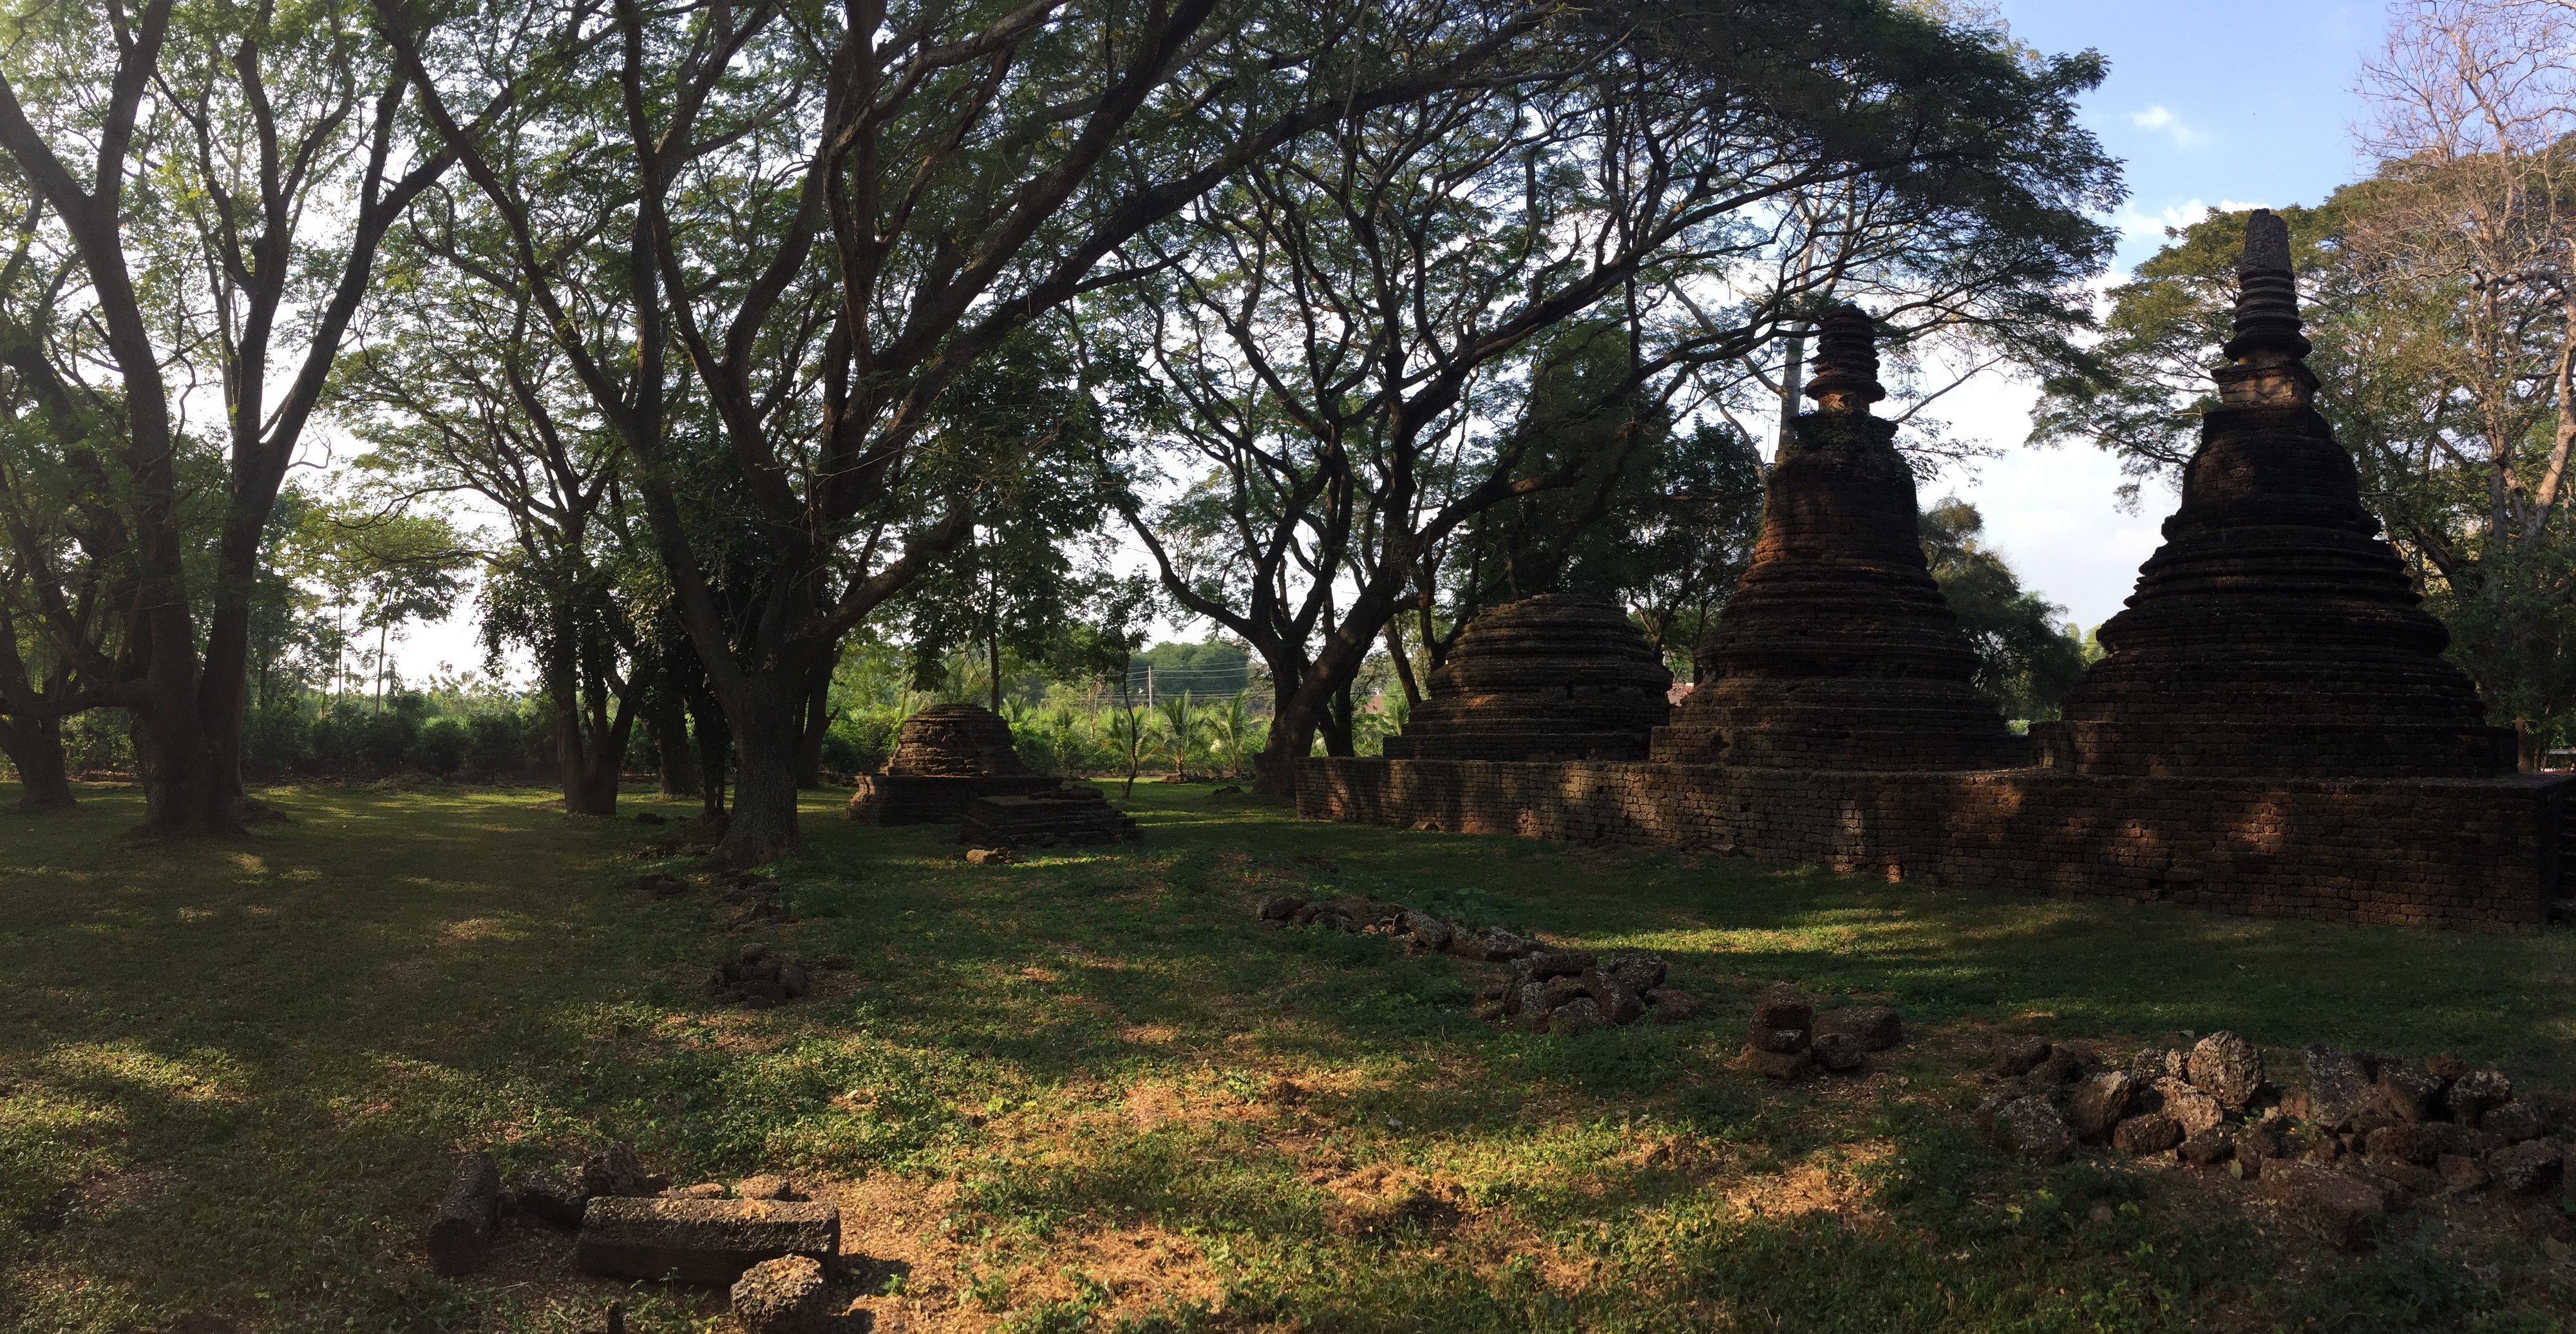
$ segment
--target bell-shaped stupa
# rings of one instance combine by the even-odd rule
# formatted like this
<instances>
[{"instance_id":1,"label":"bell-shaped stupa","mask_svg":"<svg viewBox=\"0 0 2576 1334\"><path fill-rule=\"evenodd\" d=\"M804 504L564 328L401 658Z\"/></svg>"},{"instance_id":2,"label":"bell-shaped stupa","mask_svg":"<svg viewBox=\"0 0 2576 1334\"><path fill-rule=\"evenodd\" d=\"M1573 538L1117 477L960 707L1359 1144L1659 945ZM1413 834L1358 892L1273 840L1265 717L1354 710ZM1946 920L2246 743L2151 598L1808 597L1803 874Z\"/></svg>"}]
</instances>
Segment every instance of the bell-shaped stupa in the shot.
<instances>
[{"instance_id":1,"label":"bell-shaped stupa","mask_svg":"<svg viewBox=\"0 0 2576 1334\"><path fill-rule=\"evenodd\" d=\"M1646 638L1620 609L1603 601L1551 593L1491 607L1471 619L1430 681L1430 696L1413 711L1400 735L1385 739L1383 753L1389 759L1562 760L1643 760L1651 732L1669 717L1671 674Z\"/></svg>"},{"instance_id":2,"label":"bell-shaped stupa","mask_svg":"<svg viewBox=\"0 0 2576 1334\"><path fill-rule=\"evenodd\" d=\"M974 704L929 704L906 719L898 730L897 743L884 772L896 776L939 777L976 777L1024 774L1031 772L1017 754L1009 724L994 712Z\"/></svg>"},{"instance_id":3,"label":"bell-shaped stupa","mask_svg":"<svg viewBox=\"0 0 2576 1334\"><path fill-rule=\"evenodd\" d=\"M2319 382L2307 365L2285 224L2269 211L2255 210L2248 222L2233 335L2215 375L2221 401L2204 415L2201 445L2185 470L2180 507L2164 524L2165 544L2143 566L2134 594L2097 633L2107 657L2084 675L2062 706L2063 723L2035 725L2042 763L2083 773L2231 777L2475 777L2509 772L2514 761L2510 731L2487 726L2471 682L2441 656L2448 634L2421 606L2402 562L2360 500L2357 467L2311 404Z\"/></svg>"},{"instance_id":4,"label":"bell-shaped stupa","mask_svg":"<svg viewBox=\"0 0 2576 1334\"><path fill-rule=\"evenodd\" d=\"M1870 316L1846 304L1820 320L1816 374L1804 390L1818 407L1792 419L1790 436L1766 478L1762 531L1753 562L1697 656L1698 683L1654 741L1651 758L1659 762L1881 770L2000 768L2027 762L2028 748L1971 682L1979 661L1929 572L1921 544L1914 475L1893 444L1897 424L1872 416L1868 405L1882 398Z\"/></svg>"}]
</instances>

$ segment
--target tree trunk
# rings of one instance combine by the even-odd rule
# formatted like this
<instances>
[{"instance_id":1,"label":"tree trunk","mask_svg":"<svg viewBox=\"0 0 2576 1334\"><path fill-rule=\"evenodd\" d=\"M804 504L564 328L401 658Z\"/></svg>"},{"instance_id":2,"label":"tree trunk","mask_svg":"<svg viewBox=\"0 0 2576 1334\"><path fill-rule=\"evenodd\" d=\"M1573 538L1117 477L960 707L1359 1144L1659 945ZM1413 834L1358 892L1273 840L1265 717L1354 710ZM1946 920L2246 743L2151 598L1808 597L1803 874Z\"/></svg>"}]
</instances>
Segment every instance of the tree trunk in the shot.
<instances>
[{"instance_id":1,"label":"tree trunk","mask_svg":"<svg viewBox=\"0 0 2576 1334\"><path fill-rule=\"evenodd\" d=\"M802 674L774 666L749 677L738 691L727 692L725 712L733 734L737 773L730 820L715 855L732 865L746 868L774 862L802 849L798 821L798 790L793 765L801 732L799 722L807 694Z\"/></svg>"},{"instance_id":2,"label":"tree trunk","mask_svg":"<svg viewBox=\"0 0 2576 1334\"><path fill-rule=\"evenodd\" d=\"M627 724L623 719L603 737L595 732L586 738L579 704L558 699L553 703L557 764L566 814L614 818Z\"/></svg>"},{"instance_id":3,"label":"tree trunk","mask_svg":"<svg viewBox=\"0 0 2576 1334\"><path fill-rule=\"evenodd\" d=\"M0 721L0 753L4 753L18 773L23 790L17 811L29 814L75 806L75 799L68 781L59 717L22 717L12 721Z\"/></svg>"},{"instance_id":4,"label":"tree trunk","mask_svg":"<svg viewBox=\"0 0 2576 1334\"><path fill-rule=\"evenodd\" d=\"M656 691L647 709L655 747L661 795L666 799L700 795L701 780L683 702L667 688Z\"/></svg>"},{"instance_id":5,"label":"tree trunk","mask_svg":"<svg viewBox=\"0 0 2576 1334\"><path fill-rule=\"evenodd\" d=\"M1418 708L1424 700L1403 641L1400 618L1389 618L1385 632L1386 644L1409 708Z\"/></svg>"},{"instance_id":6,"label":"tree trunk","mask_svg":"<svg viewBox=\"0 0 2576 1334\"><path fill-rule=\"evenodd\" d=\"M824 665L815 675L804 702L803 719L796 752L795 781L799 789L814 789L823 786L821 767L822 750L831 722L828 699L833 667L838 663L837 649L826 655Z\"/></svg>"},{"instance_id":7,"label":"tree trunk","mask_svg":"<svg viewBox=\"0 0 2576 1334\"><path fill-rule=\"evenodd\" d=\"M1356 710L1349 683L1345 680L1335 690L1320 722L1327 755L1334 757L1355 756L1355 739Z\"/></svg>"},{"instance_id":8,"label":"tree trunk","mask_svg":"<svg viewBox=\"0 0 2576 1334\"><path fill-rule=\"evenodd\" d=\"M727 814L726 792L729 756L731 752L730 730L720 706L710 691L702 686L688 696L702 797L702 824L710 829L719 829Z\"/></svg>"}]
</instances>

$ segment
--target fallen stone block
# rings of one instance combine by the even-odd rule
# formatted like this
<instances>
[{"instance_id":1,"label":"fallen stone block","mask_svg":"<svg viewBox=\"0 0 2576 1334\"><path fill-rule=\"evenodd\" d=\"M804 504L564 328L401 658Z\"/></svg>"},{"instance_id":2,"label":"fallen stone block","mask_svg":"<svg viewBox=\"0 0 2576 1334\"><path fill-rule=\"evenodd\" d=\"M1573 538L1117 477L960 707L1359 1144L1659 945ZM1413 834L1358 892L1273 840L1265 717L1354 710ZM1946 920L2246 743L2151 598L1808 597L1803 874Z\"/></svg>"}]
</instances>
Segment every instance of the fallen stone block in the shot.
<instances>
[{"instance_id":1,"label":"fallen stone block","mask_svg":"<svg viewBox=\"0 0 2576 1334\"><path fill-rule=\"evenodd\" d=\"M1786 1081L1803 1078L1812 1068L1811 1058L1806 1050L1789 1053L1773 1053L1747 1045L1738 1058L1742 1068L1767 1078Z\"/></svg>"},{"instance_id":2,"label":"fallen stone block","mask_svg":"<svg viewBox=\"0 0 2576 1334\"><path fill-rule=\"evenodd\" d=\"M2332 1131L2348 1130L2378 1102L2368 1076L2353 1056L2331 1046L2316 1044L2303 1049L2302 1058L2309 1085L2310 1117Z\"/></svg>"},{"instance_id":3,"label":"fallen stone block","mask_svg":"<svg viewBox=\"0 0 2576 1334\"><path fill-rule=\"evenodd\" d=\"M2390 1060L2382 1063L2374 1080L2381 1100L2388 1112L2402 1122L2415 1123L2436 1119L2440 1113L2442 1088L2440 1082L2427 1073L2398 1061Z\"/></svg>"},{"instance_id":4,"label":"fallen stone block","mask_svg":"<svg viewBox=\"0 0 2576 1334\"><path fill-rule=\"evenodd\" d=\"M1770 987L1756 1004L1752 1023L1755 1028L1782 1030L1808 1028L1814 1013L1812 1003L1785 983L1777 983Z\"/></svg>"},{"instance_id":5,"label":"fallen stone block","mask_svg":"<svg viewBox=\"0 0 2576 1334\"><path fill-rule=\"evenodd\" d=\"M2224 1122L2226 1114L2215 1099L2182 1080L2169 1078L2159 1083L2155 1090L2160 1100L2157 1109L2172 1117L2184 1130L2186 1135L2198 1135Z\"/></svg>"},{"instance_id":6,"label":"fallen stone block","mask_svg":"<svg viewBox=\"0 0 2576 1334\"><path fill-rule=\"evenodd\" d=\"M745 1334L817 1334L825 1328L830 1315L826 1278L822 1265L810 1257L795 1255L760 1262L748 1268L730 1289L730 1312Z\"/></svg>"},{"instance_id":7,"label":"fallen stone block","mask_svg":"<svg viewBox=\"0 0 2576 1334\"><path fill-rule=\"evenodd\" d=\"M2549 1125L2545 1112L2536 1104L2518 1100L2487 1110L2478 1119L2478 1129L2495 1135L2510 1144L2537 1139L2548 1133Z\"/></svg>"},{"instance_id":8,"label":"fallen stone block","mask_svg":"<svg viewBox=\"0 0 2576 1334\"><path fill-rule=\"evenodd\" d=\"M2122 1152L2135 1156L2167 1152L2175 1148L2184 1138L2182 1127L2170 1117L2160 1112L2150 1112L2125 1118L2117 1124L2112 1134L2112 1145Z\"/></svg>"},{"instance_id":9,"label":"fallen stone block","mask_svg":"<svg viewBox=\"0 0 2576 1334\"><path fill-rule=\"evenodd\" d=\"M1997 1147L2046 1163L2063 1162L2071 1155L2076 1143L2074 1134L2045 1098L2021 1097L2004 1103L1993 1112L1990 1134Z\"/></svg>"},{"instance_id":10,"label":"fallen stone block","mask_svg":"<svg viewBox=\"0 0 2576 1334\"><path fill-rule=\"evenodd\" d=\"M840 1221L838 1208L827 1204L758 1200L639 1199L599 1198L589 1202L575 1252L575 1263L583 1272L614 1277L677 1280L710 1285L731 1284L755 1263L788 1255L803 1255L827 1266L839 1251Z\"/></svg>"},{"instance_id":11,"label":"fallen stone block","mask_svg":"<svg viewBox=\"0 0 2576 1334\"><path fill-rule=\"evenodd\" d=\"M2260 1048L2234 1033L2221 1031L2202 1038L2195 1045L2186 1061L2186 1074L2189 1084L2212 1097L2227 1111L2242 1113L2264 1083L2264 1066Z\"/></svg>"},{"instance_id":12,"label":"fallen stone block","mask_svg":"<svg viewBox=\"0 0 2576 1334\"><path fill-rule=\"evenodd\" d=\"M2187 1137L2177 1149L2183 1161L2194 1166L2214 1166L2232 1159L2234 1155L2234 1137L2224 1123L2212 1125Z\"/></svg>"},{"instance_id":13,"label":"fallen stone block","mask_svg":"<svg viewBox=\"0 0 2576 1334\"><path fill-rule=\"evenodd\" d=\"M2097 1144L2105 1141L2128 1112L2131 1088L2131 1079L2125 1071L2106 1071L2089 1077L2078 1084L2069 1105L2075 1131L2084 1142Z\"/></svg>"},{"instance_id":14,"label":"fallen stone block","mask_svg":"<svg viewBox=\"0 0 2576 1334\"><path fill-rule=\"evenodd\" d=\"M1656 991L1648 1002L1658 1022L1668 1024L1678 1024L1696 1021L1703 1012L1703 1005L1695 995L1676 988L1665 987Z\"/></svg>"},{"instance_id":15,"label":"fallen stone block","mask_svg":"<svg viewBox=\"0 0 2576 1334\"><path fill-rule=\"evenodd\" d=\"M1820 1035L1811 1043L1810 1048L1815 1063L1825 1070L1840 1073L1860 1072L1866 1061L1865 1049L1858 1038L1846 1033Z\"/></svg>"},{"instance_id":16,"label":"fallen stone block","mask_svg":"<svg viewBox=\"0 0 2576 1334\"><path fill-rule=\"evenodd\" d=\"M2514 1100L2510 1079L2500 1071L2489 1069L2468 1070L2456 1077L2444 1096L2452 1120L2473 1128L2484 1128L2482 1119L2485 1112Z\"/></svg>"},{"instance_id":17,"label":"fallen stone block","mask_svg":"<svg viewBox=\"0 0 2576 1334\"><path fill-rule=\"evenodd\" d=\"M2562 1150L2554 1140L2536 1139L2495 1151L2487 1156L2484 1166L2497 1185L2514 1194L2537 1194L2556 1184L2562 1172Z\"/></svg>"},{"instance_id":18,"label":"fallen stone block","mask_svg":"<svg viewBox=\"0 0 2576 1334\"><path fill-rule=\"evenodd\" d=\"M488 1261L499 1216L499 1173L492 1155L478 1151L458 1154L450 1184L426 1233L426 1247L434 1270L441 1275L459 1276L476 1272Z\"/></svg>"},{"instance_id":19,"label":"fallen stone block","mask_svg":"<svg viewBox=\"0 0 2576 1334\"><path fill-rule=\"evenodd\" d=\"M1995 1037L1991 1049L1993 1073L2006 1076L2026 1075L2046 1060L2051 1053L2051 1044L2045 1039L2030 1035L2007 1035Z\"/></svg>"},{"instance_id":20,"label":"fallen stone block","mask_svg":"<svg viewBox=\"0 0 2576 1334\"><path fill-rule=\"evenodd\" d=\"M1901 1043L1903 1039L1903 1029L1898 1011L1886 1006L1865 1005L1840 1007L1815 1014L1810 1029L1818 1037L1844 1033L1857 1040L1865 1051L1885 1050Z\"/></svg>"}]
</instances>

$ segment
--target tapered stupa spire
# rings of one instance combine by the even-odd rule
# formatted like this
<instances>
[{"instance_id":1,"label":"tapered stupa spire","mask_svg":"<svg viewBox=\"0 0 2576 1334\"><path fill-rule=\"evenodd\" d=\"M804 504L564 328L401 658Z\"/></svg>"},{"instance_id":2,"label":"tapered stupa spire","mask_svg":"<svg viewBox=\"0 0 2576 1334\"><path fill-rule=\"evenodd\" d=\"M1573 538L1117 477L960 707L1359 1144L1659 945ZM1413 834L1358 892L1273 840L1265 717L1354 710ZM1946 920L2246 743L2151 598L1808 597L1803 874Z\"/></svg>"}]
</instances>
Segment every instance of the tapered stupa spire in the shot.
<instances>
[{"instance_id":1,"label":"tapered stupa spire","mask_svg":"<svg viewBox=\"0 0 2576 1334\"><path fill-rule=\"evenodd\" d=\"M1884 770L1988 768L2023 762L2027 749L1971 682L1979 661L1930 576L1921 545L1913 473L1892 445L1897 424L1872 416L1868 406L1882 398L1871 317L1846 304L1820 318L1816 372L1804 390L1818 408L1792 419L1789 438L1766 478L1762 533L1750 568L1697 656L1698 684L1654 740L1653 759L1668 762Z\"/></svg>"},{"instance_id":2,"label":"tapered stupa spire","mask_svg":"<svg viewBox=\"0 0 2576 1334\"><path fill-rule=\"evenodd\" d=\"M2359 499L2357 469L2312 405L2318 382L2308 366L2285 224L2266 210L2249 216L2228 363L2213 372L2221 402L2204 416L2202 443L2185 472L2181 505L2163 527L2167 543L2146 562L2128 605L2097 632L2108 656L2082 678L2063 706L2064 723L2035 726L2044 763L2094 773L2282 777L2480 776L2512 767L2511 733L2486 726L2472 685L2440 655L2448 634L2419 604L2404 567Z\"/></svg>"}]
</instances>

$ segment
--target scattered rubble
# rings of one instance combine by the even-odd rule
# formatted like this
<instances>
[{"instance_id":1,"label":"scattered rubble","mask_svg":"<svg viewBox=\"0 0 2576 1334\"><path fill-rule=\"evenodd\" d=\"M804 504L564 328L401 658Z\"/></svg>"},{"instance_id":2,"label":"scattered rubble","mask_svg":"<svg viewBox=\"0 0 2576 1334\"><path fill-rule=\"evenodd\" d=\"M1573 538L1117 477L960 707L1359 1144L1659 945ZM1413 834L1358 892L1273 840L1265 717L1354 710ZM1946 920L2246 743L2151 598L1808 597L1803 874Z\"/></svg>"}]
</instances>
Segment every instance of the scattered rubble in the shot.
<instances>
[{"instance_id":1,"label":"scattered rubble","mask_svg":"<svg viewBox=\"0 0 2576 1334\"><path fill-rule=\"evenodd\" d=\"M1892 1008L1873 1005L1845 1007L1818 1013L1810 998L1781 982L1767 989L1757 1002L1749 1027L1748 1040L1735 1062L1739 1068L1776 1080L1797 1080L1818 1069L1835 1073L1860 1073L1866 1069L1867 1053L1895 1046L1903 1040L1902 1020Z\"/></svg>"},{"instance_id":2,"label":"scattered rubble","mask_svg":"<svg viewBox=\"0 0 2576 1334\"><path fill-rule=\"evenodd\" d=\"M784 886L779 880L752 871L722 871L709 876L704 883L716 902L735 909L726 925L737 927L764 920L783 921L791 917L784 900ZM642 874L636 881L637 891L659 898L681 897L699 886L689 878L673 872L659 871Z\"/></svg>"},{"instance_id":3,"label":"scattered rubble","mask_svg":"<svg viewBox=\"0 0 2576 1334\"><path fill-rule=\"evenodd\" d=\"M1977 1122L1999 1148L2047 1161L2062 1161L2076 1143L2104 1145L2132 1157L2158 1157L2260 1184L2262 1194L2341 1249L2371 1247L2385 1216L2419 1195L2462 1195L2489 1189L2516 1196L2550 1195L2563 1180L2567 1150L2549 1135L2563 1104L2517 1096L2507 1075L2442 1054L2418 1066L2390 1057L2314 1044L2300 1053L2307 1089L2286 1094L2268 1081L2262 1049L2238 1035L2220 1031L2183 1047L2153 1046L2140 1050L2121 1068L2106 1068L2088 1046L2003 1034L1991 1045L1992 1088L1977 1110ZM2564 1215L2552 1206L2531 1225L2552 1233Z\"/></svg>"},{"instance_id":4,"label":"scattered rubble","mask_svg":"<svg viewBox=\"0 0 2576 1334\"><path fill-rule=\"evenodd\" d=\"M846 970L852 964L847 955L828 955L810 960L800 955L775 951L763 943L745 944L736 957L717 966L706 979L705 988L723 1002L763 1010L808 995L816 972Z\"/></svg>"},{"instance_id":5,"label":"scattered rubble","mask_svg":"<svg viewBox=\"0 0 2576 1334\"><path fill-rule=\"evenodd\" d=\"M1499 928L1481 928L1433 916L1397 904L1365 899L1312 899L1284 895L1264 899L1256 909L1257 919L1269 926L1316 925L1335 930L1400 937L1408 954L1443 954L1471 962L1507 964L1507 971L1480 990L1474 1012L1489 1023L1508 1023L1535 1032L1575 1034L1634 1023L1649 1016L1670 1024L1696 1019L1703 1007L1685 991L1663 985L1668 966L1660 956L1632 951L1598 960L1588 952L1551 950L1542 943ZM1339 869L1324 858L1300 857L1299 862L1327 872Z\"/></svg>"}]
</instances>

